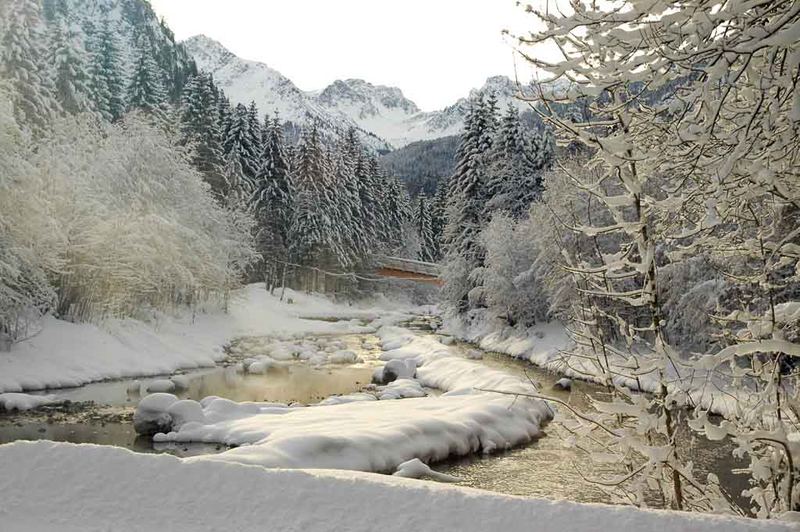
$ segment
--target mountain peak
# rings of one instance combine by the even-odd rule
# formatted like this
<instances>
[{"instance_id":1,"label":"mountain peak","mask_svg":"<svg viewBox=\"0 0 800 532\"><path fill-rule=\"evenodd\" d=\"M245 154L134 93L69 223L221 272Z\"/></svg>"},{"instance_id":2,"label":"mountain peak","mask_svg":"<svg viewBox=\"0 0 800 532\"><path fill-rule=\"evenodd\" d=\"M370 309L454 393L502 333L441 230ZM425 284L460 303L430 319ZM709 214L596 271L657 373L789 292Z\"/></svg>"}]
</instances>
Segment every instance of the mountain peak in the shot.
<instances>
[{"instance_id":1,"label":"mountain peak","mask_svg":"<svg viewBox=\"0 0 800 532\"><path fill-rule=\"evenodd\" d=\"M366 114L375 114L380 112L379 106L388 109L397 109L409 115L418 113L419 109L415 103L405 97L399 88L373 84L361 79L350 78L343 80L336 80L320 92L317 97L321 104L328 106L336 106L343 101L365 107L362 111Z\"/></svg>"},{"instance_id":2,"label":"mountain peak","mask_svg":"<svg viewBox=\"0 0 800 532\"><path fill-rule=\"evenodd\" d=\"M194 59L201 70L213 71L237 57L220 43L205 35L201 34L190 37L182 42L185 48Z\"/></svg>"}]
</instances>

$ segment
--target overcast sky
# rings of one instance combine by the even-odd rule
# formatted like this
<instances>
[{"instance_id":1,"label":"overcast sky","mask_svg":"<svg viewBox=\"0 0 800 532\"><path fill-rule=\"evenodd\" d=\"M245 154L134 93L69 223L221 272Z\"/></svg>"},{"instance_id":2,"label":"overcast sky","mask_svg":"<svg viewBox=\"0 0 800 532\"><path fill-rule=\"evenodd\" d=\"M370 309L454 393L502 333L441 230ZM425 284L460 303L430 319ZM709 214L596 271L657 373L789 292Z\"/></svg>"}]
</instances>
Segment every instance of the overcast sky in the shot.
<instances>
[{"instance_id":1,"label":"overcast sky","mask_svg":"<svg viewBox=\"0 0 800 532\"><path fill-rule=\"evenodd\" d=\"M515 61L511 46L500 32L505 28L516 31L528 28L532 21L512 0L150 0L156 12L165 19L179 40L201 33L219 41L238 56L266 63L288 77L304 90L320 89L336 79L361 78L373 83L397 86L424 110L439 109L466 95L471 88L481 86L489 75L504 74L513 77ZM517 67L521 78L530 78L528 68L517 59Z\"/></svg>"}]
</instances>

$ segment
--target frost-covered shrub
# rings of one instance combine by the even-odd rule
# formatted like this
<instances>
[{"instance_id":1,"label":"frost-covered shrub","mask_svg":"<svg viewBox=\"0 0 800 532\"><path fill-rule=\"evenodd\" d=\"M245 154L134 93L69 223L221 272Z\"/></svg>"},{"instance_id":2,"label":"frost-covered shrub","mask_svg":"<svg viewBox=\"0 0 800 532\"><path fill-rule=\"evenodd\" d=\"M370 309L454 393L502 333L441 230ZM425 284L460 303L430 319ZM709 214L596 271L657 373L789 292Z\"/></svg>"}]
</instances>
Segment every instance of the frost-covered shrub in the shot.
<instances>
[{"instance_id":1,"label":"frost-covered shrub","mask_svg":"<svg viewBox=\"0 0 800 532\"><path fill-rule=\"evenodd\" d=\"M45 183L26 160L30 140L20 129L15 121L10 100L0 87L0 341L4 335L12 340L27 336L31 324L55 304L55 292L48 281L48 275L58 270L61 264L62 244L60 229L49 214L49 199L46 194Z\"/></svg>"},{"instance_id":2,"label":"frost-covered shrub","mask_svg":"<svg viewBox=\"0 0 800 532\"><path fill-rule=\"evenodd\" d=\"M550 306L545 285L546 280L538 277L536 269L536 261L538 253L535 235L538 229L528 219L517 222L508 214L497 214L481 233L481 243L486 248L485 266L482 270L482 285L484 292L484 301L493 317L503 319L510 325L522 324L528 326L548 318Z\"/></svg>"},{"instance_id":3,"label":"frost-covered shrub","mask_svg":"<svg viewBox=\"0 0 800 532\"><path fill-rule=\"evenodd\" d=\"M216 294L224 294L239 283L243 269L256 257L251 244L252 218L240 209L220 207L213 199L207 186L189 163L183 151L173 143L167 134L134 115L116 126L101 125L90 118L65 118L54 124L47 141L34 146L15 123L8 98L0 98L0 334L17 338L26 334L27 324L49 311L75 319L91 319L105 315L131 315L144 308L162 309L179 304L192 303Z\"/></svg>"},{"instance_id":4,"label":"frost-covered shrub","mask_svg":"<svg viewBox=\"0 0 800 532\"><path fill-rule=\"evenodd\" d=\"M715 269L707 256L702 255L684 261L666 265L659 270L659 297L661 298L665 321L664 332L669 343L680 350L684 350L704 353L719 346L720 324L712 318L719 314L732 289L730 283Z\"/></svg>"},{"instance_id":5,"label":"frost-covered shrub","mask_svg":"<svg viewBox=\"0 0 800 532\"><path fill-rule=\"evenodd\" d=\"M160 130L150 126L138 116L131 116L120 125L103 128L80 120L66 119L57 125L52 139L38 151L33 162L52 195L55 220L65 235L64 267L55 280L59 298L59 313L84 320L100 314L129 315L143 306L162 308L171 304L189 303L213 293L223 293L236 285L243 270L254 257L250 241L251 218L244 213L221 207L212 199L208 186L190 165L182 151Z\"/></svg>"}]
</instances>

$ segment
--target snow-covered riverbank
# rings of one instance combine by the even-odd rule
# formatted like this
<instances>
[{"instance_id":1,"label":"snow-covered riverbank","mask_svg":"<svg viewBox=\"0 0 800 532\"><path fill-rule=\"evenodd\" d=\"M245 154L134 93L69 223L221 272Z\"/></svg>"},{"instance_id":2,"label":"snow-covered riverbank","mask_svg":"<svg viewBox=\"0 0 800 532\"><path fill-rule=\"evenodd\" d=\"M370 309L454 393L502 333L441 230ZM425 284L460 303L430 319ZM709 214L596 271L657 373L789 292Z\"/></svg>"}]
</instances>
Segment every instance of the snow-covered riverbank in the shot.
<instances>
[{"instance_id":1,"label":"snow-covered riverbank","mask_svg":"<svg viewBox=\"0 0 800 532\"><path fill-rule=\"evenodd\" d=\"M520 498L420 481L356 472L320 470L279 470L235 464L206 461L192 462L168 456L139 455L119 448L46 442L22 442L0 447L0 492L0 519L4 532L87 532L113 530L138 531L167 530L182 532L237 530L371 532L443 531L482 532L489 530L516 532L627 530L662 532L669 530L696 530L728 532L793 530L788 523L749 520L697 514L640 510L628 507L583 504Z\"/></svg>"},{"instance_id":2,"label":"snow-covered riverbank","mask_svg":"<svg viewBox=\"0 0 800 532\"><path fill-rule=\"evenodd\" d=\"M538 324L527 329L510 327L476 315L474 321L469 324L458 318L446 317L441 331L458 339L478 346L484 350L508 355L528 362L543 369L570 378L604 385L600 363L576 351L575 344L564 325L557 321ZM711 412L727 417L735 416L737 411L751 399L748 394L718 374L703 369L698 365L688 376L678 379L672 366L664 370L673 377L673 383L668 384L668 389L679 397L691 397L690 403L706 408ZM618 385L649 392L656 392L659 386L657 366L653 366L649 371L640 371L635 380L630 377L629 360L610 352L607 356L614 382ZM641 359L646 360L647 356L642 354Z\"/></svg>"},{"instance_id":3,"label":"snow-covered riverbank","mask_svg":"<svg viewBox=\"0 0 800 532\"><path fill-rule=\"evenodd\" d=\"M75 386L105 379L167 374L176 370L209 366L224 358L223 346L236 337L251 335L269 335L277 338L313 334L372 331L378 324L400 320L409 307L382 301L380 309L366 305L355 307L333 303L326 298L288 291L284 303L266 292L261 284L254 284L235 292L230 300L228 313L212 308L204 312L183 312L172 315L159 315L147 323L135 320L108 320L100 325L72 323L51 318L45 319L41 332L29 339L14 345L9 353L0 353L0 393ZM348 317L377 322L366 328L352 321L330 322L307 319L303 317Z\"/></svg>"}]
</instances>

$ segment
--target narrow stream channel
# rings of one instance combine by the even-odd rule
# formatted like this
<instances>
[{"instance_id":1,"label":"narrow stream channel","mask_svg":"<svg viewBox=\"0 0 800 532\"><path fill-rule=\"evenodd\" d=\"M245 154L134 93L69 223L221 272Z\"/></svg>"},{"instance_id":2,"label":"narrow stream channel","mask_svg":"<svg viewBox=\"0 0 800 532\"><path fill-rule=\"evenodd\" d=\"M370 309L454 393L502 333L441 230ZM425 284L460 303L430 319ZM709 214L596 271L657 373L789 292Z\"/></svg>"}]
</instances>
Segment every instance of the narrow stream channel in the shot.
<instances>
[{"instance_id":1,"label":"narrow stream channel","mask_svg":"<svg viewBox=\"0 0 800 532\"><path fill-rule=\"evenodd\" d=\"M132 426L133 410L150 383L160 378L100 382L72 389L48 390L72 402L21 413L0 413L0 444L20 440L48 440L121 446L137 452L166 452L182 457L220 452L227 448L216 444L154 444L150 438L137 435ZM258 401L312 404L334 395L357 392L369 385L374 368L379 365L380 350L377 337L369 334L352 334L334 337L308 337L323 348L332 339L356 353L361 361L353 364L314 366L299 361L272 368L261 374L244 374L241 363L244 358L261 354L248 352L231 353L228 359L217 367L183 373L188 386L174 393L182 398L198 399L213 395L237 401ZM584 479L619 473L612 468L590 463L578 451L566 448L555 430L562 417L558 414L537 441L510 451L488 455L473 455L434 464L436 470L459 477L462 485L508 494L585 502L613 502L594 484ZM587 397L600 398L605 391L597 385L575 381L571 391L553 390L552 386L559 377L523 361L499 354L484 352L477 362L536 382L542 393L567 401L581 412L591 409ZM737 494L747 487L744 476L733 475L732 470L744 466L731 456L731 443L710 441L694 437L686 430L681 433L681 451L692 456L697 476L702 477L713 471L729 493ZM422 317L407 324L420 334L434 334L430 319ZM459 343L455 348L467 358L476 348Z\"/></svg>"}]
</instances>

